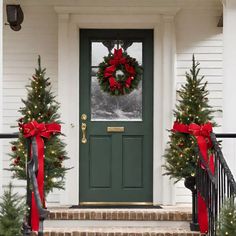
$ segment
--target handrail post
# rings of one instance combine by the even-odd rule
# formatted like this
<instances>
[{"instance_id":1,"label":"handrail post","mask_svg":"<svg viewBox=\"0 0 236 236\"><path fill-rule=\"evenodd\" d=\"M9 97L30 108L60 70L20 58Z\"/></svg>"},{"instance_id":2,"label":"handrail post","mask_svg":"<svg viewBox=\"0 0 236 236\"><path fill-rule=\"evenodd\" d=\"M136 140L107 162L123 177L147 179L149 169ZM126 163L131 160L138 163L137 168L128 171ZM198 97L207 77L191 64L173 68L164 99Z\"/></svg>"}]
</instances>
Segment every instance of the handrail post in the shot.
<instances>
[{"instance_id":1,"label":"handrail post","mask_svg":"<svg viewBox=\"0 0 236 236\"><path fill-rule=\"evenodd\" d=\"M197 218L198 213L197 208L197 193L196 188L193 192L192 190L192 222L190 223L190 227L191 231L199 231L198 216Z\"/></svg>"},{"instance_id":2,"label":"handrail post","mask_svg":"<svg viewBox=\"0 0 236 236\"><path fill-rule=\"evenodd\" d=\"M196 181L196 177L191 176L191 177L186 178L184 182L185 187L189 189L192 193L192 222L190 223L190 227L191 231L199 231L199 227L197 215L197 198Z\"/></svg>"}]
</instances>

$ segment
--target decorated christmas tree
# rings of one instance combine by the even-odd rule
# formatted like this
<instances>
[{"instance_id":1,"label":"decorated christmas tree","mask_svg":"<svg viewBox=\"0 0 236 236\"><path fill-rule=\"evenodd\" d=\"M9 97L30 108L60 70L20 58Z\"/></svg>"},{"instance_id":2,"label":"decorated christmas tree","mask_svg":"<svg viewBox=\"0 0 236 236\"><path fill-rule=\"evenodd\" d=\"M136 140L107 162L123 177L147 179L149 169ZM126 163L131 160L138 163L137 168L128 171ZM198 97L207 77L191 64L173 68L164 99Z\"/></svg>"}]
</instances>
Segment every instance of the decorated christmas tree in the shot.
<instances>
[{"instance_id":1,"label":"decorated christmas tree","mask_svg":"<svg viewBox=\"0 0 236 236\"><path fill-rule=\"evenodd\" d=\"M215 110L209 105L207 97L209 93L207 90L207 82L203 82L204 76L199 76L200 69L199 68L199 63L196 62L193 55L192 64L192 68L190 69L190 73L186 73L186 82L177 92L178 102L174 111L175 121L180 124L188 125L192 123L202 125L208 122L212 122L213 127L216 125L212 121ZM176 179L176 182L180 180L191 176L195 176L196 170L197 160L197 156L194 149L196 145L195 138L191 135L187 133L180 132L176 132L172 129L169 136L170 140L164 156L166 160L166 164L164 166L165 170L165 174L170 176L170 178Z\"/></svg>"},{"instance_id":2,"label":"decorated christmas tree","mask_svg":"<svg viewBox=\"0 0 236 236\"><path fill-rule=\"evenodd\" d=\"M60 124L60 115L58 114L59 104L55 99L50 87L51 83L49 78L46 78L46 69L41 68L40 56L38 59L38 67L35 71L35 74L32 76L30 85L26 87L28 92L27 100L22 100L24 106L19 111L23 116L18 120L20 128L24 124L34 121L47 124L55 122ZM67 169L63 165L64 160L68 159L65 149L65 145L61 139L59 134L56 134L47 139L44 139L44 190L46 195L55 188L63 189L64 185L64 179ZM20 179L26 179L26 171L27 151L26 140L21 131L18 140L11 142L12 146L11 161L10 169L13 173L13 177Z\"/></svg>"},{"instance_id":3,"label":"decorated christmas tree","mask_svg":"<svg viewBox=\"0 0 236 236\"><path fill-rule=\"evenodd\" d=\"M219 220L218 227L217 235L220 236L231 236L236 235L236 207L232 200L226 202L224 206L221 211Z\"/></svg>"},{"instance_id":4,"label":"decorated christmas tree","mask_svg":"<svg viewBox=\"0 0 236 236\"><path fill-rule=\"evenodd\" d=\"M12 185L10 182L8 189L5 190L0 202L0 235L3 236L18 236L22 235L21 231L22 221L23 223L24 205L22 199L17 193L13 193Z\"/></svg>"}]
</instances>

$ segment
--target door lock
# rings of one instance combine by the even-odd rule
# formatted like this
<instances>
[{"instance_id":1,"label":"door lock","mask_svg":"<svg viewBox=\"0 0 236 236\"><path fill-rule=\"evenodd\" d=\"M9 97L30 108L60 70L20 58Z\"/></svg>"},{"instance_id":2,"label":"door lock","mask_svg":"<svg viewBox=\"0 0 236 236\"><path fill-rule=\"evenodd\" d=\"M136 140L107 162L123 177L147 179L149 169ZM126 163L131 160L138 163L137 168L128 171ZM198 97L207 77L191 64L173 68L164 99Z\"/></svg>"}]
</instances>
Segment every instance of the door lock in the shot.
<instances>
[{"instance_id":1,"label":"door lock","mask_svg":"<svg viewBox=\"0 0 236 236\"><path fill-rule=\"evenodd\" d=\"M86 114L82 114L81 116L81 120L84 121L88 120L87 119L87 115Z\"/></svg>"}]
</instances>

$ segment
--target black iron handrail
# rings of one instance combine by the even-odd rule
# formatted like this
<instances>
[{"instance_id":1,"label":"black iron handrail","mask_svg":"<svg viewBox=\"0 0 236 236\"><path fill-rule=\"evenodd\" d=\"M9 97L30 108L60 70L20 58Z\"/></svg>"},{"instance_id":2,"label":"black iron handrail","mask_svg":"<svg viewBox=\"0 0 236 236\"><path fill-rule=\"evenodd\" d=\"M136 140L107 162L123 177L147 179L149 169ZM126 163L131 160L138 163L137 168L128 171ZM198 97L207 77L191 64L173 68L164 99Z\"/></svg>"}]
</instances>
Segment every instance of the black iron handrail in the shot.
<instances>
[{"instance_id":1,"label":"black iron handrail","mask_svg":"<svg viewBox=\"0 0 236 236\"><path fill-rule=\"evenodd\" d=\"M197 189L205 200L207 204L208 212L208 220L209 224L208 235L211 236L216 236L217 230L217 223L220 212L223 205L228 199L233 199L236 195L236 183L233 176L231 171L224 157L216 137L223 138L236 138L236 134L217 134L211 133L211 139L213 146L214 169L214 173L210 170L208 165L197 148L198 153L199 157L199 161L197 169L196 181L196 185Z\"/></svg>"},{"instance_id":2,"label":"black iron handrail","mask_svg":"<svg viewBox=\"0 0 236 236\"><path fill-rule=\"evenodd\" d=\"M236 133L217 133L215 134L216 138L236 138Z\"/></svg>"},{"instance_id":3,"label":"black iron handrail","mask_svg":"<svg viewBox=\"0 0 236 236\"><path fill-rule=\"evenodd\" d=\"M19 133L0 133L0 139L5 139L14 138L18 138L19 137Z\"/></svg>"}]
</instances>

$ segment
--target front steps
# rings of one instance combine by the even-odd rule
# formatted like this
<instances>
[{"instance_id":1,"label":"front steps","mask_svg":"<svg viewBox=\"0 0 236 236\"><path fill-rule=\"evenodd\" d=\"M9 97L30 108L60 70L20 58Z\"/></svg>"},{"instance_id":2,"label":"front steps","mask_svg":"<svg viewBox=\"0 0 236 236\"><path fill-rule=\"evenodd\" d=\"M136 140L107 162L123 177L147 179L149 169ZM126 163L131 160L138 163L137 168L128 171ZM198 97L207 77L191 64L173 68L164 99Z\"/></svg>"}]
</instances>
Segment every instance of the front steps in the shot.
<instances>
[{"instance_id":1,"label":"front steps","mask_svg":"<svg viewBox=\"0 0 236 236\"><path fill-rule=\"evenodd\" d=\"M87 227L89 228L71 229L62 228L52 229L47 229L44 234L44 236L200 236L200 233L196 232L192 232L188 230L180 229L176 229L150 228L146 227L144 228L138 228L128 227L116 228L98 227L100 228L92 227Z\"/></svg>"},{"instance_id":2,"label":"front steps","mask_svg":"<svg viewBox=\"0 0 236 236\"><path fill-rule=\"evenodd\" d=\"M88 209L50 209L50 214L49 219L45 221L44 225L45 231L45 236L199 236L200 232L191 232L189 229L189 223L191 219L191 209L188 207L163 207L163 209Z\"/></svg>"}]
</instances>

